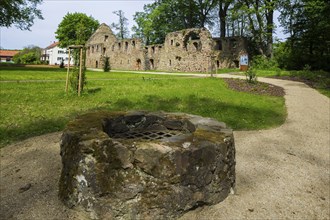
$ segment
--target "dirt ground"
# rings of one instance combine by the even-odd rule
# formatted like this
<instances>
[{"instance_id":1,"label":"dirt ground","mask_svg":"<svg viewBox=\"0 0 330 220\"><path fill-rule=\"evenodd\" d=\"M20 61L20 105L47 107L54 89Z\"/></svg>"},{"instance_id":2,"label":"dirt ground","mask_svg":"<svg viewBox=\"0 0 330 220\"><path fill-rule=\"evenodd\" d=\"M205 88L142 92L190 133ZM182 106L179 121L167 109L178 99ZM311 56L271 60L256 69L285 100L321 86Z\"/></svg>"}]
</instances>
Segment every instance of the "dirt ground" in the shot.
<instances>
[{"instance_id":1,"label":"dirt ground","mask_svg":"<svg viewBox=\"0 0 330 220\"><path fill-rule=\"evenodd\" d=\"M184 215L181 219L301 219L330 219L330 99L322 95L302 83L275 79L263 79L258 80L284 87L288 117L286 122L278 128L258 131L242 131L234 132L236 149L236 182L236 193L217 205L201 207ZM61 133L53 133L36 137L0 149L0 219L86 219L78 212L67 208L57 199L58 183L61 167L59 144Z\"/></svg>"}]
</instances>

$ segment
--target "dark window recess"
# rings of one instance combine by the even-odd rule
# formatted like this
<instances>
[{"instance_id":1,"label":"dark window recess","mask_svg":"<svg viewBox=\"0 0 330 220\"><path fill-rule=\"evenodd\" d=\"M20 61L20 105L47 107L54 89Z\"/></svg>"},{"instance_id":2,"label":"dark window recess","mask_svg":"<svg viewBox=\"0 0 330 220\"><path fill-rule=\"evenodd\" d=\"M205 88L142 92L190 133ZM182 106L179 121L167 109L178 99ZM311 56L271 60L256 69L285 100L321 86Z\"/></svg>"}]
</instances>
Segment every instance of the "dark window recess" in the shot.
<instances>
[{"instance_id":1,"label":"dark window recess","mask_svg":"<svg viewBox=\"0 0 330 220\"><path fill-rule=\"evenodd\" d=\"M199 50L199 44L196 42L193 43L193 44L196 50Z\"/></svg>"},{"instance_id":2,"label":"dark window recess","mask_svg":"<svg viewBox=\"0 0 330 220\"><path fill-rule=\"evenodd\" d=\"M152 59L149 60L150 64L150 69L154 69L154 60Z\"/></svg>"},{"instance_id":3,"label":"dark window recess","mask_svg":"<svg viewBox=\"0 0 330 220\"><path fill-rule=\"evenodd\" d=\"M151 47L152 53L155 53L155 47L153 46Z\"/></svg>"},{"instance_id":4,"label":"dark window recess","mask_svg":"<svg viewBox=\"0 0 330 220\"><path fill-rule=\"evenodd\" d=\"M129 49L128 48L128 42L125 42L125 50Z\"/></svg>"},{"instance_id":5,"label":"dark window recess","mask_svg":"<svg viewBox=\"0 0 330 220\"><path fill-rule=\"evenodd\" d=\"M181 61L181 57L180 56L176 56L176 60Z\"/></svg>"},{"instance_id":6,"label":"dark window recess","mask_svg":"<svg viewBox=\"0 0 330 220\"><path fill-rule=\"evenodd\" d=\"M176 47L179 47L180 45L181 44L177 42L176 45Z\"/></svg>"},{"instance_id":7,"label":"dark window recess","mask_svg":"<svg viewBox=\"0 0 330 220\"><path fill-rule=\"evenodd\" d=\"M132 41L132 45L135 49L135 45L136 47L135 41Z\"/></svg>"},{"instance_id":8,"label":"dark window recess","mask_svg":"<svg viewBox=\"0 0 330 220\"><path fill-rule=\"evenodd\" d=\"M105 35L104 40L106 43L108 40L108 35Z\"/></svg>"},{"instance_id":9,"label":"dark window recess","mask_svg":"<svg viewBox=\"0 0 330 220\"><path fill-rule=\"evenodd\" d=\"M121 49L121 43L118 43L118 49Z\"/></svg>"}]
</instances>

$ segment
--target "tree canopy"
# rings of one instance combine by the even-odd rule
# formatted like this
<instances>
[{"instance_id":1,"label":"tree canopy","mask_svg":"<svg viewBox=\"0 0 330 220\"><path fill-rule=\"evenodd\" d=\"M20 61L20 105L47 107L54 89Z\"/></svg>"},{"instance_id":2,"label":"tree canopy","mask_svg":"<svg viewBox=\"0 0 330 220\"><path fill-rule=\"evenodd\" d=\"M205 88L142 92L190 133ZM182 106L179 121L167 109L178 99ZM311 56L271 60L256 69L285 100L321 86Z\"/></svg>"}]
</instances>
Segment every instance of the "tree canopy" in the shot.
<instances>
[{"instance_id":1,"label":"tree canopy","mask_svg":"<svg viewBox=\"0 0 330 220\"><path fill-rule=\"evenodd\" d=\"M129 35L129 31L127 27L128 25L128 20L125 16L123 11L121 10L117 11L114 11L113 13L118 16L119 20L118 19L118 23L112 23L111 26L112 27L117 31L117 37L119 37L121 39L127 38Z\"/></svg>"},{"instance_id":2,"label":"tree canopy","mask_svg":"<svg viewBox=\"0 0 330 220\"><path fill-rule=\"evenodd\" d=\"M328 61L330 60L330 3L326 0L156 0L154 3L146 4L143 12L138 12L134 15L134 19L137 25L133 27L134 35L143 39L148 44L163 43L167 33L188 28L194 28L207 27L216 31L221 37L236 36L242 36L248 39L252 55L260 55L271 59L274 53L273 48L278 52L276 59L280 60L281 66L293 69L301 69L305 64L309 65L314 69L329 69ZM285 44L277 45L273 46L275 28L274 15L275 11L280 12L280 24L290 36Z\"/></svg>"},{"instance_id":3,"label":"tree canopy","mask_svg":"<svg viewBox=\"0 0 330 220\"><path fill-rule=\"evenodd\" d=\"M42 15L41 10L37 9L37 5L42 3L42 0L1 0L0 3L0 26L3 27L10 27L13 25L22 30L30 30L30 28L34 23L35 18L39 19L43 19Z\"/></svg>"},{"instance_id":4,"label":"tree canopy","mask_svg":"<svg viewBox=\"0 0 330 220\"><path fill-rule=\"evenodd\" d=\"M38 64L40 63L41 51L42 51L41 48L40 48L36 46L29 46L27 47L26 47L21 51L15 55L14 54L13 60L15 63L22 64Z\"/></svg>"},{"instance_id":5,"label":"tree canopy","mask_svg":"<svg viewBox=\"0 0 330 220\"><path fill-rule=\"evenodd\" d=\"M291 69L302 69L307 65L314 69L330 70L329 64L330 56L330 3L326 0L283 0L280 19L281 23L289 37L282 50L286 53L287 59L283 61L282 66Z\"/></svg>"},{"instance_id":6,"label":"tree canopy","mask_svg":"<svg viewBox=\"0 0 330 220\"><path fill-rule=\"evenodd\" d=\"M69 46L70 45L84 45L86 42L96 30L99 26L99 22L92 17L87 15L83 13L67 13L59 25L55 33L56 34L56 38L58 39L60 43L60 47L64 48Z\"/></svg>"}]
</instances>

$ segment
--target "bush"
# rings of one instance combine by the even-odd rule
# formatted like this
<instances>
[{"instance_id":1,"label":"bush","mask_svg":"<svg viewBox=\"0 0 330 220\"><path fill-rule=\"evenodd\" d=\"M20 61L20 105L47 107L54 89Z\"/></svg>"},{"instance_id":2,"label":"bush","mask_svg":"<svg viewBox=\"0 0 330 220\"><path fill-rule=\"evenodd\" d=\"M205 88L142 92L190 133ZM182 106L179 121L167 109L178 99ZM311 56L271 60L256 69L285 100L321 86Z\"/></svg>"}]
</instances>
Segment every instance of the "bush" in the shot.
<instances>
[{"instance_id":1,"label":"bush","mask_svg":"<svg viewBox=\"0 0 330 220\"><path fill-rule=\"evenodd\" d=\"M62 60L59 67L62 68L64 68L64 63L63 58Z\"/></svg>"},{"instance_id":2,"label":"bush","mask_svg":"<svg viewBox=\"0 0 330 220\"><path fill-rule=\"evenodd\" d=\"M109 72L111 68L110 67L109 57L107 55L104 59L104 64L103 68L104 72Z\"/></svg>"},{"instance_id":3,"label":"bush","mask_svg":"<svg viewBox=\"0 0 330 220\"><path fill-rule=\"evenodd\" d=\"M247 82L250 83L256 83L257 81L257 75L255 70L251 67L245 72Z\"/></svg>"},{"instance_id":4,"label":"bush","mask_svg":"<svg viewBox=\"0 0 330 220\"><path fill-rule=\"evenodd\" d=\"M261 55L256 55L258 56L254 56L252 62L253 67L257 69L266 69L268 70L273 69L277 69L278 67L277 61L273 58L271 58L271 59Z\"/></svg>"}]
</instances>

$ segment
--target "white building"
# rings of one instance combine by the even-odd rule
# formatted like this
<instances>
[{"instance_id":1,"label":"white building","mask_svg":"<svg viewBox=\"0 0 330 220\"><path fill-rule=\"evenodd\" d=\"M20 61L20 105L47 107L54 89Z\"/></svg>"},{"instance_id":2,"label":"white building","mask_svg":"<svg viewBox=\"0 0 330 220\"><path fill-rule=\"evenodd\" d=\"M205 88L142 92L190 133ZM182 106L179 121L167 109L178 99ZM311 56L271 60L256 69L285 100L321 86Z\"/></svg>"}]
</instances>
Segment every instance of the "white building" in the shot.
<instances>
[{"instance_id":1,"label":"white building","mask_svg":"<svg viewBox=\"0 0 330 220\"><path fill-rule=\"evenodd\" d=\"M68 52L66 48L61 48L57 45L59 45L59 42L54 42L43 50L42 58L42 61L44 61L48 62L49 65L60 65L63 59L64 65L66 65L68 64ZM72 56L71 55L70 65L73 65L74 63Z\"/></svg>"}]
</instances>

